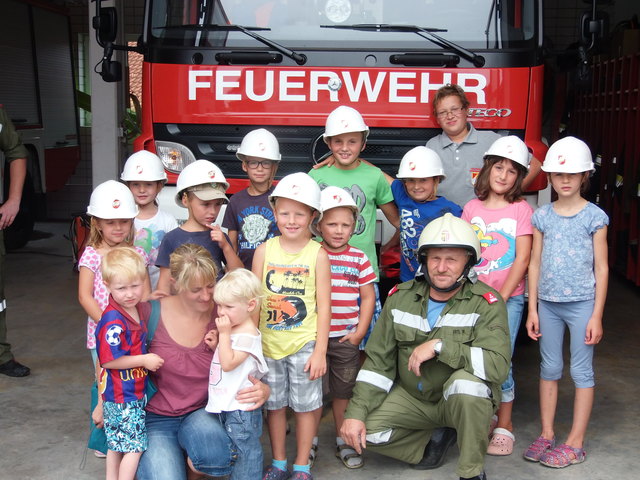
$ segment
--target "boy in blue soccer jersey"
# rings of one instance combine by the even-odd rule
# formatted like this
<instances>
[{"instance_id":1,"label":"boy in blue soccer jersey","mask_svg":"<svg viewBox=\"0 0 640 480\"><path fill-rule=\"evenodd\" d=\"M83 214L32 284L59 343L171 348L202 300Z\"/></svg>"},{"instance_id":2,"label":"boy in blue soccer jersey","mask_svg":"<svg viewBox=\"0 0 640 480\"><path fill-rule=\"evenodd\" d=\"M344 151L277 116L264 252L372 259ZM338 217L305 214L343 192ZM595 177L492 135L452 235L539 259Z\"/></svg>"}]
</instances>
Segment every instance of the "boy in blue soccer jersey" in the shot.
<instances>
[{"instance_id":1,"label":"boy in blue soccer jersey","mask_svg":"<svg viewBox=\"0 0 640 480\"><path fill-rule=\"evenodd\" d=\"M103 416L108 449L106 465L106 479L111 480L134 479L140 457L147 447L147 440L145 424L145 393L148 371L156 371L165 361L156 354L147 353L146 344L147 329L144 322L148 319L151 309L149 303L141 302L147 273L143 258L131 247L115 247L102 258L101 268L104 283L110 293L109 302L96 328L96 342L98 357L98 368L102 367L103 371L99 372L101 397L103 402Z\"/></svg>"}]
</instances>

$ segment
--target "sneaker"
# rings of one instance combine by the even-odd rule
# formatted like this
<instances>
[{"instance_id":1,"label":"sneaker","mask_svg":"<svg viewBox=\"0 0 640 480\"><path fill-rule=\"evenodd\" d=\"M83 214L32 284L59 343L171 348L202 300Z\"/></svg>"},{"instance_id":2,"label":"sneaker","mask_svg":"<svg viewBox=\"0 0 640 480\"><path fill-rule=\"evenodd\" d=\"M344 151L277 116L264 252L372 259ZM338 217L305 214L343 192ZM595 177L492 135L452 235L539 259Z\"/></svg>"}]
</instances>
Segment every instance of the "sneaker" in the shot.
<instances>
[{"instance_id":1,"label":"sneaker","mask_svg":"<svg viewBox=\"0 0 640 480\"><path fill-rule=\"evenodd\" d=\"M276 467L272 465L270 465L264 470L262 480L286 480L291 478L291 473L287 470L283 470Z\"/></svg>"}]
</instances>

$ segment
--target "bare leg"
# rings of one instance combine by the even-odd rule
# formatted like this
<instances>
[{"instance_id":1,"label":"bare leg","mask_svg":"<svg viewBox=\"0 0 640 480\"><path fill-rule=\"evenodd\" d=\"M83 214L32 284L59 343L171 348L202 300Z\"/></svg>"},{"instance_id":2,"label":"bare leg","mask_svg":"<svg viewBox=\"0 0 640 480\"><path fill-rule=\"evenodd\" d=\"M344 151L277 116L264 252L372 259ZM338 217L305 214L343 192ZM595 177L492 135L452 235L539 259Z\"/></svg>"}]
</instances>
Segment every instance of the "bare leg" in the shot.
<instances>
[{"instance_id":1,"label":"bare leg","mask_svg":"<svg viewBox=\"0 0 640 480\"><path fill-rule=\"evenodd\" d=\"M512 420L512 416L513 402L502 402L499 407L497 412L498 420L496 427L505 429L512 432L513 430Z\"/></svg>"},{"instance_id":2,"label":"bare leg","mask_svg":"<svg viewBox=\"0 0 640 480\"><path fill-rule=\"evenodd\" d=\"M542 430L541 435L544 439L551 440L554 438L554 422L557 403L558 389L558 381L548 380L542 380L541 378L539 387L540 399L540 409Z\"/></svg>"},{"instance_id":3,"label":"bare leg","mask_svg":"<svg viewBox=\"0 0 640 480\"><path fill-rule=\"evenodd\" d=\"M287 424L286 413L286 407L278 410L267 410L267 420L273 459L278 460L286 460L286 428ZM307 450L307 462L308 460L309 450Z\"/></svg>"},{"instance_id":4,"label":"bare leg","mask_svg":"<svg viewBox=\"0 0 640 480\"><path fill-rule=\"evenodd\" d=\"M317 432L317 410L322 410L322 406L318 409L310 412L295 412L296 422L296 432L297 452L295 462L296 465L308 465L310 452L313 438Z\"/></svg>"},{"instance_id":5,"label":"bare leg","mask_svg":"<svg viewBox=\"0 0 640 480\"><path fill-rule=\"evenodd\" d=\"M130 452L123 455L122 460L120 463L119 474L118 480L134 480L138 465L142 452Z\"/></svg>"},{"instance_id":6,"label":"bare leg","mask_svg":"<svg viewBox=\"0 0 640 480\"><path fill-rule=\"evenodd\" d=\"M588 388L576 388L574 403L574 410L572 428L565 443L575 448L582 448L591 412L594 399L594 387Z\"/></svg>"},{"instance_id":7,"label":"bare leg","mask_svg":"<svg viewBox=\"0 0 640 480\"><path fill-rule=\"evenodd\" d=\"M106 480L118 480L120 464L122 459L123 454L119 452L108 450L106 460Z\"/></svg>"},{"instance_id":8,"label":"bare leg","mask_svg":"<svg viewBox=\"0 0 640 480\"><path fill-rule=\"evenodd\" d=\"M335 426L336 433L336 437L340 437L339 433L344 420L344 416L348 403L349 399L340 399L334 398L332 402L332 408Z\"/></svg>"}]
</instances>

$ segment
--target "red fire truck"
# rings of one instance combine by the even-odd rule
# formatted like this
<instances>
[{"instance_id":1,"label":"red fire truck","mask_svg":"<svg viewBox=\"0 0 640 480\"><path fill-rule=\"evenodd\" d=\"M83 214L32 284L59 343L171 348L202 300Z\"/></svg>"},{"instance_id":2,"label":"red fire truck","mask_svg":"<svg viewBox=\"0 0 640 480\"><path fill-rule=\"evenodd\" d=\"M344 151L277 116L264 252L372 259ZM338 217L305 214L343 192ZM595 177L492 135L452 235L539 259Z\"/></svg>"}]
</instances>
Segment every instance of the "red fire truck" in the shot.
<instances>
[{"instance_id":1,"label":"red fire truck","mask_svg":"<svg viewBox=\"0 0 640 480\"><path fill-rule=\"evenodd\" d=\"M542 57L542 1L514 0L147 0L139 50L144 54L142 132L134 147L156 152L163 161L172 185L183 167L197 159L208 159L219 166L231 184L230 194L246 186L246 180L235 154L243 136L254 128L266 127L279 139L283 160L278 170L278 178L295 171L306 171L329 151L321 139L327 114L339 105L350 105L362 113L371 131L363 157L394 176L403 153L440 132L432 112L431 99L438 88L447 82L462 85L472 103L468 115L476 128L504 131L522 137L537 158L543 159L546 148L541 139L543 74ZM165 206L173 205L174 188L162 190ZM531 189L544 189L546 179L539 177Z\"/></svg>"}]
</instances>

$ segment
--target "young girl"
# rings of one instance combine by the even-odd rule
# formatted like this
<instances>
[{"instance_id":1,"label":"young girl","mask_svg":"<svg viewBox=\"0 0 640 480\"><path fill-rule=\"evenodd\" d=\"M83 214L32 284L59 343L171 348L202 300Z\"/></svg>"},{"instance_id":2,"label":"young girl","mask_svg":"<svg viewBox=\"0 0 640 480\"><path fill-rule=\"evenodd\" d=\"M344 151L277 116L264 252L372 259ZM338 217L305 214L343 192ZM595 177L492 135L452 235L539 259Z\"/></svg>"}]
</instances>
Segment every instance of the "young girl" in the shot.
<instances>
[{"instance_id":1,"label":"young girl","mask_svg":"<svg viewBox=\"0 0 640 480\"><path fill-rule=\"evenodd\" d=\"M102 256L114 247L123 245L131 246L133 238L133 219L137 216L138 210L132 194L125 185L113 180L109 180L96 187L92 193L86 213L91 216L91 229L88 243L79 261L79 282L78 295L80 304L88 315L87 334L87 347L90 351L95 365L97 359L95 337L95 328L108 304L109 294L103 282L100 267ZM148 296L150 289L148 277L145 282L144 299ZM136 248L144 260L148 264L146 256L142 249Z\"/></svg>"},{"instance_id":2,"label":"young girl","mask_svg":"<svg viewBox=\"0 0 640 480\"><path fill-rule=\"evenodd\" d=\"M250 409L254 405L239 402L236 397L240 390L253 385L249 376L259 379L266 373L267 367L262 351L262 337L252 318L252 312L260 308L262 288L261 282L251 271L240 268L227 273L215 286L214 295L218 316L216 320L217 331L210 330L205 337L205 342L215 352L211 363L209 381L207 412L219 413L223 424L238 450L238 458L233 468L232 479L259 479L262 473L263 461L263 452L260 440L262 432L262 409Z\"/></svg>"},{"instance_id":3,"label":"young girl","mask_svg":"<svg viewBox=\"0 0 640 480\"><path fill-rule=\"evenodd\" d=\"M565 137L552 145L548 151L543 167L558 198L555 202L542 207L535 212L532 219L534 230L532 257L529 272L529 308L526 326L528 334L534 340L540 340L541 363L540 388L541 434L524 453L524 458L550 467L559 468L582 462L587 458L583 445L594 397L594 376L592 363L594 347L603 338L602 318L608 283L607 236L608 217L602 210L580 196L588 187L588 177L594 169L590 150L585 143L575 137ZM572 428L564 444L555 446L554 420L558 394L558 381L561 377L563 368L562 348L565 327L569 329L571 358L570 371L575 387L575 396Z\"/></svg>"},{"instance_id":4,"label":"young girl","mask_svg":"<svg viewBox=\"0 0 640 480\"><path fill-rule=\"evenodd\" d=\"M131 191L139 211L134 220L135 234L134 245L143 249L149 258L149 273L152 290L156 288L159 275L159 269L155 264L160 244L165 234L178 227L176 219L170 214L159 209L156 199L167 179L161 160L158 156L148 151L142 150L131 155L126 161L120 179L125 182Z\"/></svg>"},{"instance_id":5,"label":"young girl","mask_svg":"<svg viewBox=\"0 0 640 480\"><path fill-rule=\"evenodd\" d=\"M523 141L513 135L496 139L484 156L484 164L478 176L474 189L478 198L470 201L464 207L462 218L472 224L481 241L482 257L475 270L481 280L499 291L506 303L508 315L512 355L524 308L524 276L529 263L532 241L531 217L533 210L522 197L522 183L528 172L529 152ZM512 411L514 396L514 382L511 367L507 379L502 386L502 401L497 413L497 423L492 430L487 453L493 455L508 455L512 453L515 439L513 434Z\"/></svg>"}]
</instances>

